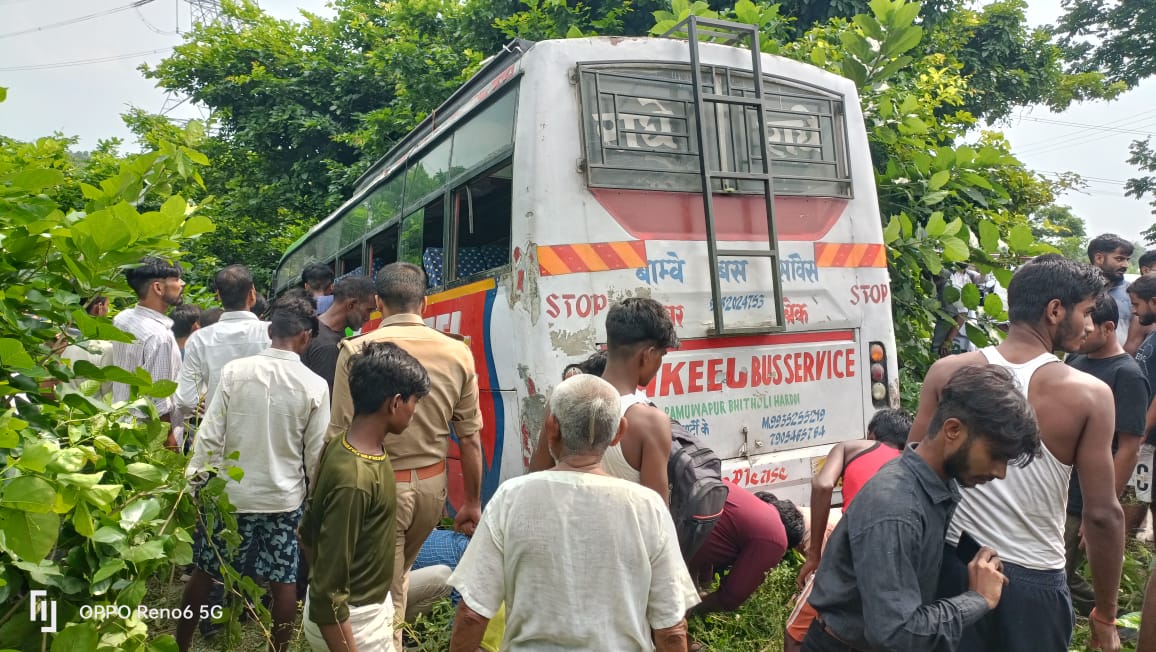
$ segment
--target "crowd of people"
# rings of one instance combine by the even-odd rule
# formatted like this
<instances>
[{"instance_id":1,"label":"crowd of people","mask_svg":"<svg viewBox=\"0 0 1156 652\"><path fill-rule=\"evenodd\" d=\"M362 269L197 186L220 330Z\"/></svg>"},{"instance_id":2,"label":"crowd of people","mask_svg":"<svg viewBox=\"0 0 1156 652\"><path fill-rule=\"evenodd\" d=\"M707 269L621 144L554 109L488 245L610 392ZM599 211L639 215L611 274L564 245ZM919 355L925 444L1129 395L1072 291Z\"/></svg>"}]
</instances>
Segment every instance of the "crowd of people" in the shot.
<instances>
[{"instance_id":1,"label":"crowd of people","mask_svg":"<svg viewBox=\"0 0 1156 652\"><path fill-rule=\"evenodd\" d=\"M187 474L196 488L213 476L224 477L241 545L229 553L219 517L205 503L194 539L194 566L186 584L176 642L188 651L204 605L218 600L222 562L266 585L271 599L272 649L287 650L301 602L304 636L314 650L403 650L403 624L450 595L457 606L450 649L697 650L687 631L687 617L739 608L792 549L804 555L797 603L783 634L787 650L1068 650L1077 611L1089 618L1096 647L1119 650L1115 621L1125 535L1136 531L1152 504L1148 483L1156 432L1156 273L1125 282L1133 245L1109 234L1091 241L1088 264L1049 254L1021 265L1008 285L1006 339L982 350L962 344L958 322L943 333L914 418L893 408L876 412L866 438L835 445L814 477L810 509L732 484L716 523L695 550L682 550L669 505L673 423L642 391L679 341L667 310L655 300L634 297L613 305L605 316L606 349L568 368L550 398L527 475L504 482L482 511L481 409L473 357L463 340L424 325L426 275L419 266L395 262L369 278L334 278L324 264L306 269L303 287L284 293L260 313L252 275L242 264L225 267L215 277L218 314L182 304L182 269L169 261L149 257L125 273L139 301L113 318L116 326L136 339L64 351L64 356L135 369L178 383L173 396L153 399L153 414L171 425L168 446L189 453ZM445 514L450 436L459 448L465 500L454 512L453 531L437 529ZM106 388L115 400L130 400L130 387L113 382ZM1156 632L1142 632L1140 649L1156 649ZM381 324L353 338L376 310ZM106 315L108 302L92 301L88 311Z\"/></svg>"}]
</instances>

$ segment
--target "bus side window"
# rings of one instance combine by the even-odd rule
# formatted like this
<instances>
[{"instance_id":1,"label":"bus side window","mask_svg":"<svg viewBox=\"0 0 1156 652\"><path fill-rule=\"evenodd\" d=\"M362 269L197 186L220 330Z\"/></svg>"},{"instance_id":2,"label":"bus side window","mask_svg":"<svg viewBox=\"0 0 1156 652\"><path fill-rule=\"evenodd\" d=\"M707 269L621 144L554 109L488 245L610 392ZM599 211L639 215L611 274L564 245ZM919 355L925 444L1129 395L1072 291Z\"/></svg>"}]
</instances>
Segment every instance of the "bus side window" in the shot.
<instances>
[{"instance_id":1,"label":"bus side window","mask_svg":"<svg viewBox=\"0 0 1156 652\"><path fill-rule=\"evenodd\" d=\"M444 251L443 239L444 209L443 200L440 196L420 209L408 215L403 219L399 255L400 260L421 266L427 275L429 289L439 288L444 284L443 265Z\"/></svg>"},{"instance_id":2,"label":"bus side window","mask_svg":"<svg viewBox=\"0 0 1156 652\"><path fill-rule=\"evenodd\" d=\"M512 164L508 159L495 168L471 180L454 190L452 203L455 219L456 254L455 259L455 280L482 274L509 264L511 240L512 208Z\"/></svg>"}]
</instances>

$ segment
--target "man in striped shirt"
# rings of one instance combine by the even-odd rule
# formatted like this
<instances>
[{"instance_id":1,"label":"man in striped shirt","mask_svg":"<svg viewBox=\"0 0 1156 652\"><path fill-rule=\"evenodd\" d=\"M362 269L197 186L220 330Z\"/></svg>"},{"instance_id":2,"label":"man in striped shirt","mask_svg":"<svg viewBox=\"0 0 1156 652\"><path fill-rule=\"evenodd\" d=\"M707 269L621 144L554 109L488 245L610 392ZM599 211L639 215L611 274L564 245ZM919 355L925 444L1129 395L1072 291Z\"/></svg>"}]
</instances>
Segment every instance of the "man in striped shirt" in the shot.
<instances>
[{"instance_id":1,"label":"man in striped shirt","mask_svg":"<svg viewBox=\"0 0 1156 652\"><path fill-rule=\"evenodd\" d=\"M129 343L115 342L112 349L112 364L132 372L141 367L147 371L154 382L162 380L176 380L180 369L181 359L180 351L171 329L172 321L164 314L172 307L181 304L185 283L181 278L182 268L171 262L157 257L145 257L139 266L126 270L125 275L129 286L136 292L139 301L137 305L116 315L112 323L119 329L134 336L135 340ZM158 417L167 422L173 409L172 398L153 398ZM113 401L127 401L130 397L130 386L122 383L112 383ZM167 444L170 448L177 449L177 442L170 430ZM137 416L144 417L138 410Z\"/></svg>"}]
</instances>

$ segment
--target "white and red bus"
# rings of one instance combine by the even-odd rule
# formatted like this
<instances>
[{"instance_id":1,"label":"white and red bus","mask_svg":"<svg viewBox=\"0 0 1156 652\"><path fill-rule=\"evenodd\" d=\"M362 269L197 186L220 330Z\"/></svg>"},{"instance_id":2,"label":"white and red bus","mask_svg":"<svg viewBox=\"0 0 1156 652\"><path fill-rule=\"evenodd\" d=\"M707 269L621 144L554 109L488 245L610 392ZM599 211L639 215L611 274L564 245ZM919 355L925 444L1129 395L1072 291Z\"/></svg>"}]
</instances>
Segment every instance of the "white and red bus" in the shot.
<instances>
[{"instance_id":1,"label":"white and red bus","mask_svg":"<svg viewBox=\"0 0 1156 652\"><path fill-rule=\"evenodd\" d=\"M809 502L809 479L833 443L862 437L875 408L898 405L898 382L886 256L864 122L853 82L812 66L739 47L672 39L600 37L510 44L359 180L354 196L288 249L275 274L276 291L298 284L302 269L313 260L332 264L337 275L369 274L398 259L423 266L429 277L427 323L465 336L476 358L484 419L485 497L504 479L524 473L550 392L567 364L584 359L605 342L604 319L613 302L630 296L649 296L667 305L683 346L669 353L649 393L657 404L723 457L725 476L746 487L766 487L802 503ZM773 203L764 189L766 158L772 161ZM757 105L764 106L765 123L759 125Z\"/></svg>"}]
</instances>

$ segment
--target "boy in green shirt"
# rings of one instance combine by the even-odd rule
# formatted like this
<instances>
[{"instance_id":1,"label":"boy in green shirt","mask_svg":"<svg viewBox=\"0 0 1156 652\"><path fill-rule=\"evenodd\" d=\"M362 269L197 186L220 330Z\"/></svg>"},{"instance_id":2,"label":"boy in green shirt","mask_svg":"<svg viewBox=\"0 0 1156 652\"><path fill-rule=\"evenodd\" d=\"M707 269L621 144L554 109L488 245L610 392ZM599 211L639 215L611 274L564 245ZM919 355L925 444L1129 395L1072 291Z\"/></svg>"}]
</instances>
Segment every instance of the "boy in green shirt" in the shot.
<instances>
[{"instance_id":1,"label":"boy in green shirt","mask_svg":"<svg viewBox=\"0 0 1156 652\"><path fill-rule=\"evenodd\" d=\"M393 605L388 592L393 576L394 546L384 544L395 540L396 501L394 473L382 443L388 434L400 434L409 424L419 399L428 394L430 384L427 372L417 360L394 343L382 342L368 344L350 359L349 383L355 414L347 434L329 442L322 455L316 484L301 525L301 541L311 555L309 588L305 607L304 632L314 652L393 652Z\"/></svg>"}]
</instances>

